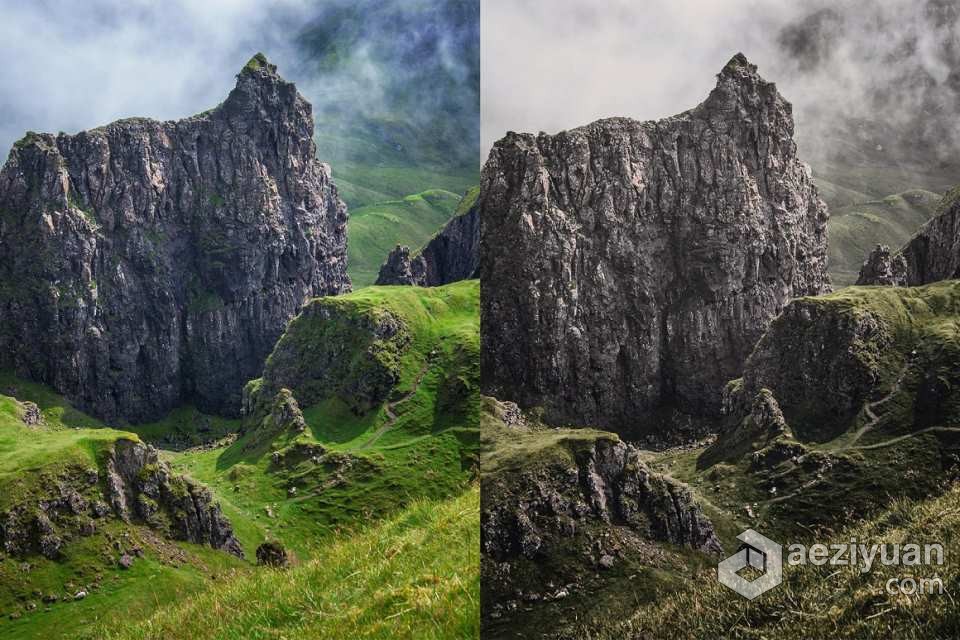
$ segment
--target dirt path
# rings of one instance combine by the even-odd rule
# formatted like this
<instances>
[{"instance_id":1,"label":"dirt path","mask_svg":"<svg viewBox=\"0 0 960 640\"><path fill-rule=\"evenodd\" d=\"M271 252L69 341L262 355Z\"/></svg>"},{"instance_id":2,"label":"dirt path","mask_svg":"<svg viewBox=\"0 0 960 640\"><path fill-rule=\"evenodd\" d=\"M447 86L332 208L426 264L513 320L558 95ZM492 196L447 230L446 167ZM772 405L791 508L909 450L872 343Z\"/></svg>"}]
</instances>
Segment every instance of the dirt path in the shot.
<instances>
[{"instance_id":1,"label":"dirt path","mask_svg":"<svg viewBox=\"0 0 960 640\"><path fill-rule=\"evenodd\" d=\"M856 447L853 449L860 450L867 450L883 448L923 434L933 432L960 433L960 427L942 427L937 426L930 427L914 432L900 436L898 436L882 442Z\"/></svg>"},{"instance_id":2,"label":"dirt path","mask_svg":"<svg viewBox=\"0 0 960 640\"><path fill-rule=\"evenodd\" d=\"M868 418L867 422L855 432L850 440L835 451L840 452L853 448L862 437L864 435L873 429L882 419L874 410L891 400L894 395L899 392L904 378L910 366L910 360L908 360L900 372L897 379L887 394L882 398L876 401L866 403L864 407L864 412Z\"/></svg>"},{"instance_id":3,"label":"dirt path","mask_svg":"<svg viewBox=\"0 0 960 640\"><path fill-rule=\"evenodd\" d=\"M373 434L369 440L357 448L359 450L367 449L377 442L379 439L395 425L398 419L395 409L398 405L410 399L418 390L422 380L429 368L429 363L425 363L418 375L413 388L406 394L395 401L387 403L385 410L387 417L387 421Z\"/></svg>"}]
</instances>

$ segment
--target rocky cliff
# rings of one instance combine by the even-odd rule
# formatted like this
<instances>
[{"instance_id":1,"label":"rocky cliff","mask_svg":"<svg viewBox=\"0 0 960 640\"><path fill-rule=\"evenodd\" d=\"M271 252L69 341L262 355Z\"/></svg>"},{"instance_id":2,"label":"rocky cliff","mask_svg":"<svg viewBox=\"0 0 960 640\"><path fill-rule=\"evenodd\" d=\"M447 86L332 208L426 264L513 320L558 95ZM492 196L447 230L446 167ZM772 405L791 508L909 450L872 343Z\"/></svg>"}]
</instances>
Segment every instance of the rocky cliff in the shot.
<instances>
[{"instance_id":1,"label":"rocky cliff","mask_svg":"<svg viewBox=\"0 0 960 640\"><path fill-rule=\"evenodd\" d=\"M258 53L237 76L236 86L223 103L207 112L172 123L133 118L74 135L29 134L15 145L0 177L0 365L54 387L81 408L109 421L142 421L156 418L178 404L191 401L205 411L238 413L243 384L259 372L278 335L308 297L346 292L350 286L346 271L346 209L333 185L329 168L316 160L311 105Z\"/></svg>"},{"instance_id":2,"label":"rocky cliff","mask_svg":"<svg viewBox=\"0 0 960 640\"><path fill-rule=\"evenodd\" d=\"M915 286L943 280L960 278L960 187L945 196L938 206L936 215L922 227L894 256L888 247L878 246L866 259L856 284L867 285Z\"/></svg>"},{"instance_id":3,"label":"rocky cliff","mask_svg":"<svg viewBox=\"0 0 960 640\"><path fill-rule=\"evenodd\" d=\"M386 261L381 267L376 285L387 285L438 286L479 276L480 216L477 204L478 190L471 190L463 199L470 202L465 211L454 216L436 236L417 252L412 254L409 247L398 245L389 255Z\"/></svg>"},{"instance_id":4,"label":"rocky cliff","mask_svg":"<svg viewBox=\"0 0 960 640\"><path fill-rule=\"evenodd\" d=\"M482 369L485 392L529 406L543 405L548 421L606 426L624 431L668 431L679 420L717 415L724 382L736 376L757 340L792 296L818 294L830 288L826 268L826 209L811 181L809 170L797 157L791 107L742 55L737 55L721 70L716 87L702 104L687 112L653 123L615 117L552 136L510 133L495 145L482 173L480 211L483 344Z\"/></svg>"},{"instance_id":5,"label":"rocky cliff","mask_svg":"<svg viewBox=\"0 0 960 640\"><path fill-rule=\"evenodd\" d=\"M50 559L60 559L65 545L78 538L92 536L100 529L99 520L112 516L123 520L147 525L175 539L209 546L243 557L243 551L219 505L214 503L208 489L183 476L173 474L167 464L159 459L157 450L138 441L119 438L104 454L101 469L67 466L25 499L0 512L0 543L4 552L21 558L37 552Z\"/></svg>"},{"instance_id":6,"label":"rocky cliff","mask_svg":"<svg viewBox=\"0 0 960 640\"><path fill-rule=\"evenodd\" d=\"M722 550L713 526L684 484L648 469L636 448L619 440L615 434L585 429L551 429L527 420L515 404L486 399L482 423L482 452L481 543L485 615L510 608L509 600L533 591L538 599L556 597L547 586L575 583L585 575L612 568L618 564L650 561L649 546L660 541L713 554Z\"/></svg>"}]
</instances>

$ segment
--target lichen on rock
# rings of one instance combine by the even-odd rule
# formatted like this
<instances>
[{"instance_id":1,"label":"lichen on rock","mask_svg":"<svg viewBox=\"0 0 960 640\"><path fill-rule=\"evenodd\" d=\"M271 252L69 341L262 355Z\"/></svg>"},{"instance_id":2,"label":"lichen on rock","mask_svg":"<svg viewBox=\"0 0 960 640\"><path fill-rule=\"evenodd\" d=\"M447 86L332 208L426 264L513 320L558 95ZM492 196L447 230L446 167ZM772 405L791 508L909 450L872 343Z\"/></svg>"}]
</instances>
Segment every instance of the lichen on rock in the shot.
<instances>
[{"instance_id":1,"label":"lichen on rock","mask_svg":"<svg viewBox=\"0 0 960 640\"><path fill-rule=\"evenodd\" d=\"M286 325L308 297L341 293L351 288L346 271L346 209L333 183L329 167L317 161L311 105L260 55L244 68L226 101L210 111L178 121L160 122L144 118L126 119L74 135L33 134L16 145L0 176L0 366L53 387L79 408L114 423L151 421L188 400L207 412L239 414L242 384L259 374L265 358Z\"/></svg>"}]
</instances>

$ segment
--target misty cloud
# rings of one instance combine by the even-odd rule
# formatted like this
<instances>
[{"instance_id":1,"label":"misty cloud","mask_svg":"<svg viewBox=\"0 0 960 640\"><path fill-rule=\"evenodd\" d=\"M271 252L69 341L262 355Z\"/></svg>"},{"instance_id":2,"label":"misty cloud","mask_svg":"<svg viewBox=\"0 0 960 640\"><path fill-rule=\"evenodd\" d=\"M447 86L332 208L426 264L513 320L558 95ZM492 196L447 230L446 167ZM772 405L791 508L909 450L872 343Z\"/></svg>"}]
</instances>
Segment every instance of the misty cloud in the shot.
<instances>
[{"instance_id":1,"label":"misty cloud","mask_svg":"<svg viewBox=\"0 0 960 640\"><path fill-rule=\"evenodd\" d=\"M942 160L956 156L960 49L960 27L956 5L948 0L796 1L788 0L676 0L638 3L625 0L597 3L586 0L484 0L483 25L482 145L485 152L506 130L553 132L616 114L644 120L664 117L696 106L715 84L714 76L733 54L741 50L795 107L800 144L807 157L822 158L841 152L835 139L838 131L851 132L851 121L872 120L871 137L889 136L899 146L934 146L926 151Z\"/></svg>"},{"instance_id":2,"label":"misty cloud","mask_svg":"<svg viewBox=\"0 0 960 640\"><path fill-rule=\"evenodd\" d=\"M174 120L211 108L224 99L235 83L235 75L255 52L263 51L315 106L321 159L356 159L362 162L395 162L476 163L479 144L479 0L437 0L413 3L402 0L117 0L42 0L31 2L0 0L0 54L6 62L0 68L0 151L4 158L12 143L29 130L72 133L133 115Z\"/></svg>"},{"instance_id":3,"label":"misty cloud","mask_svg":"<svg viewBox=\"0 0 960 640\"><path fill-rule=\"evenodd\" d=\"M28 130L73 132L98 126L122 117L140 116L174 120L217 105L234 85L234 77L253 53L262 50L285 71L294 56L288 29L306 16L309 4L300 0L170 0L162 3L139 0L118 3L105 0L20 2L1 0L0 5L0 54L5 62L0 68L0 148L5 156L11 144Z\"/></svg>"}]
</instances>

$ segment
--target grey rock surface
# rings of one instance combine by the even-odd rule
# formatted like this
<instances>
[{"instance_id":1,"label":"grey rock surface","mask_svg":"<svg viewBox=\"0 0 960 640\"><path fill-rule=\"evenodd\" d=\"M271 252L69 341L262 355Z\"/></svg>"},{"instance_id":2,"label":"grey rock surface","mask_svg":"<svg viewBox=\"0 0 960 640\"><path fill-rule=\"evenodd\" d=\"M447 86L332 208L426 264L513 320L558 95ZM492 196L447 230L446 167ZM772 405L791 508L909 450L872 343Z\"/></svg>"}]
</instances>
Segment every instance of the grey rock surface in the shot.
<instances>
[{"instance_id":1,"label":"grey rock surface","mask_svg":"<svg viewBox=\"0 0 960 640\"><path fill-rule=\"evenodd\" d=\"M125 521L141 521L164 531L175 539L206 545L243 557L243 552L229 522L207 488L186 477L173 474L167 463L159 460L157 449L143 443L121 439L115 443L106 463L106 496L116 515Z\"/></svg>"},{"instance_id":2,"label":"grey rock surface","mask_svg":"<svg viewBox=\"0 0 960 640\"><path fill-rule=\"evenodd\" d=\"M893 254L887 245L877 245L868 257L861 268L856 285L878 285L907 286L907 266L904 258L900 253Z\"/></svg>"},{"instance_id":3,"label":"grey rock surface","mask_svg":"<svg viewBox=\"0 0 960 640\"><path fill-rule=\"evenodd\" d=\"M615 117L551 136L510 133L495 145L481 175L482 369L484 392L528 407L543 406L549 423L601 425L624 434L667 432L688 420L711 419L719 414L722 385L737 375L757 340L792 297L829 291L826 258L828 212L811 180L809 168L797 158L791 105L739 53L721 70L716 87L702 104L687 112L652 123Z\"/></svg>"},{"instance_id":4,"label":"grey rock surface","mask_svg":"<svg viewBox=\"0 0 960 640\"><path fill-rule=\"evenodd\" d=\"M479 259L480 225L479 208L475 202L466 212L451 219L439 233L417 252L411 253L409 247L398 245L388 256L387 261L381 266L376 285L387 285L438 286L479 276Z\"/></svg>"},{"instance_id":5,"label":"grey rock surface","mask_svg":"<svg viewBox=\"0 0 960 640\"><path fill-rule=\"evenodd\" d=\"M175 122L132 118L73 135L29 134L16 144L0 174L0 365L26 377L49 384L82 409L111 422L153 420L183 402L192 402L206 412L238 414L243 383L259 374L265 358L286 325L308 297L342 293L351 287L346 271L346 208L338 195L329 168L316 159L311 105L259 54L238 74L236 86L224 102L207 112Z\"/></svg>"},{"instance_id":6,"label":"grey rock surface","mask_svg":"<svg viewBox=\"0 0 960 640\"><path fill-rule=\"evenodd\" d=\"M917 286L943 280L960 278L960 187L946 195L938 206L937 213L929 222L892 257L887 257L890 251L885 247L878 247L868 256L856 285L884 285ZM893 277L887 277L882 268L878 270L875 265L878 261L882 265L885 259L890 260L893 266Z\"/></svg>"}]
</instances>

